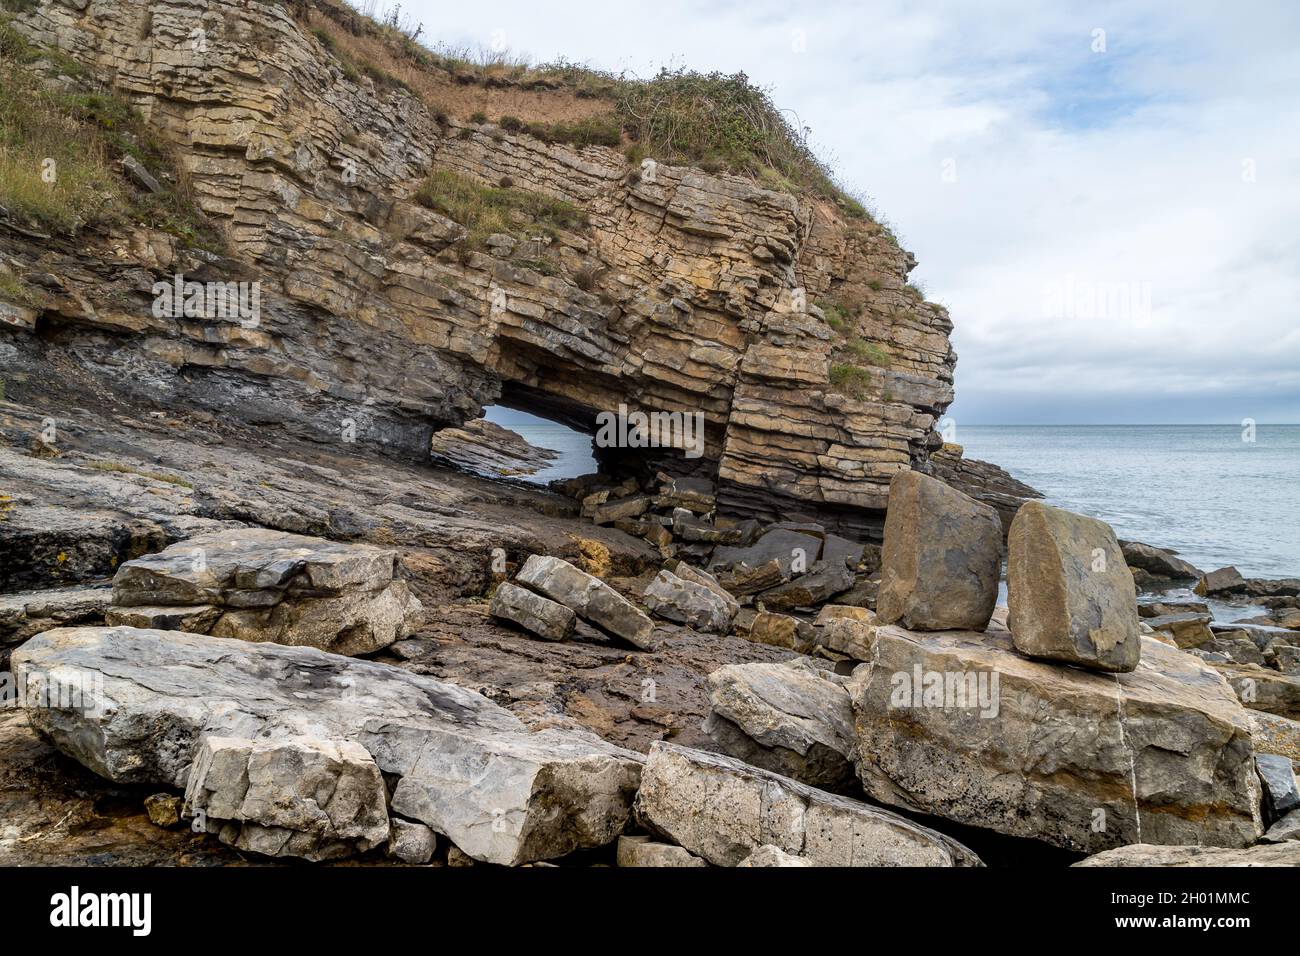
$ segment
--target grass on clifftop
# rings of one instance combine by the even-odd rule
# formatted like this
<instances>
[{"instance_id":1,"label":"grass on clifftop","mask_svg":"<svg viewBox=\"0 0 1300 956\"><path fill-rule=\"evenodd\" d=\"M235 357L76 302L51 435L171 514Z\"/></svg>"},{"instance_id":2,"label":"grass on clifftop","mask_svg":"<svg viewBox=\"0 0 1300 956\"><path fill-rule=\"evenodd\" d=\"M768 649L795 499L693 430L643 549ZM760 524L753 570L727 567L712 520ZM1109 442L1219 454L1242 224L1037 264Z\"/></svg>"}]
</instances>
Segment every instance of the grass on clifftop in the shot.
<instances>
[{"instance_id":1,"label":"grass on clifftop","mask_svg":"<svg viewBox=\"0 0 1300 956\"><path fill-rule=\"evenodd\" d=\"M290 0L302 21L352 76L367 72L385 85L400 85L422 97L435 116L445 116L469 89L479 89L485 103L492 92L507 89L542 110L546 99L566 99L572 114L561 120L524 114L522 106L494 113L477 107L457 118L496 123L509 132L527 133L549 142L622 148L633 163L649 158L751 177L767 188L818 196L835 204L847 217L870 218L863 204L837 185L832 169L814 154L801 128L774 104L768 92L753 85L745 74L704 73L666 69L647 81L567 62L534 65L503 52L487 54L421 44L421 29L401 14L400 5L377 20L338 0Z\"/></svg>"},{"instance_id":2,"label":"grass on clifftop","mask_svg":"<svg viewBox=\"0 0 1300 956\"><path fill-rule=\"evenodd\" d=\"M539 230L550 238L555 238L563 231L579 231L587 226L586 214L576 206L541 194L504 185L497 187L484 186L452 170L440 169L430 174L415 194L414 199L427 208L434 210L464 226L468 231L464 246L473 249L482 248L490 235L501 233L521 240L534 238Z\"/></svg>"},{"instance_id":3,"label":"grass on clifftop","mask_svg":"<svg viewBox=\"0 0 1300 956\"><path fill-rule=\"evenodd\" d=\"M65 56L31 47L0 15L0 204L16 219L55 235L73 235L85 227L137 221L175 236L185 245L223 250L223 240L195 205L167 146L156 138L127 102L109 90L84 85L85 71ZM156 194L141 190L126 180L118 162L129 154L155 176L164 189ZM71 90L45 85L43 75L71 77L78 85Z\"/></svg>"}]
</instances>

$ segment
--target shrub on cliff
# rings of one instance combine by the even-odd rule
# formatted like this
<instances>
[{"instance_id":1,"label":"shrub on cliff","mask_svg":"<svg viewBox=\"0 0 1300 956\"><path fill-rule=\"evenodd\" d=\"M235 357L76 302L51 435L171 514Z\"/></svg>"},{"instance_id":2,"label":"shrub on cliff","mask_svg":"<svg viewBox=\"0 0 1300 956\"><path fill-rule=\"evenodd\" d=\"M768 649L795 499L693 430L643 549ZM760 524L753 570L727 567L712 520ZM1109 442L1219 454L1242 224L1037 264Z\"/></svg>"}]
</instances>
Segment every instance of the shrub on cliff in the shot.
<instances>
[{"instance_id":1,"label":"shrub on cliff","mask_svg":"<svg viewBox=\"0 0 1300 956\"><path fill-rule=\"evenodd\" d=\"M563 231L577 231L586 228L587 218L583 211L570 203L534 192L512 187L494 187L483 185L452 170L439 169L430 174L414 194L415 201L446 216L464 226L469 231L464 243L470 248L481 248L489 236L498 233L529 239L539 230L552 237Z\"/></svg>"}]
</instances>

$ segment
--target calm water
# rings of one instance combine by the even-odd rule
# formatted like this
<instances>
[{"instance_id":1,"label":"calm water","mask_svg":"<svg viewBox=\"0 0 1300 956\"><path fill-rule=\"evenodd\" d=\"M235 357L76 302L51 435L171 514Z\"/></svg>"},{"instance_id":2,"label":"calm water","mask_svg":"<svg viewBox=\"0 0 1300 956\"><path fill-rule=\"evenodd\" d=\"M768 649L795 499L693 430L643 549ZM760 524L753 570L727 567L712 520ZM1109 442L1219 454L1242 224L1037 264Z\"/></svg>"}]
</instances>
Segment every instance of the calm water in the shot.
<instances>
[{"instance_id":1,"label":"calm water","mask_svg":"<svg viewBox=\"0 0 1300 956\"><path fill-rule=\"evenodd\" d=\"M1253 442L1243 442L1240 426L970 426L958 429L956 438L970 457L996 463L1046 495L1050 503L1109 521L1120 537L1173 548L1203 570L1234 564L1245 576L1300 577L1300 425L1259 425Z\"/></svg>"}]
</instances>

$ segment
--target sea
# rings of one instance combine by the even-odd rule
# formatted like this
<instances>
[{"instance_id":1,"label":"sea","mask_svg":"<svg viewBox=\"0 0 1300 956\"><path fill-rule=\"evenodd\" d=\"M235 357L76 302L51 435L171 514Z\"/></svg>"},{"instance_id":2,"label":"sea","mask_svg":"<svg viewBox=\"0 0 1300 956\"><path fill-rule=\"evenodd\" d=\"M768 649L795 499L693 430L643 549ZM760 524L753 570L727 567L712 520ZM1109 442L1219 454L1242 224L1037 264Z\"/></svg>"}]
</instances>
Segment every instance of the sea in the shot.
<instances>
[{"instance_id":1,"label":"sea","mask_svg":"<svg viewBox=\"0 0 1300 956\"><path fill-rule=\"evenodd\" d=\"M965 448L965 456L995 463L1044 494L1048 503L1105 520L1122 537L1172 549L1205 571L1233 564L1246 577L1300 577L1300 425L1256 425L1252 430L1233 425L965 426L950 437ZM488 417L518 432L532 444L560 451L560 458L528 480L542 482L594 471L590 436L523 413L493 408ZM1215 617L1233 619L1230 610Z\"/></svg>"}]
</instances>

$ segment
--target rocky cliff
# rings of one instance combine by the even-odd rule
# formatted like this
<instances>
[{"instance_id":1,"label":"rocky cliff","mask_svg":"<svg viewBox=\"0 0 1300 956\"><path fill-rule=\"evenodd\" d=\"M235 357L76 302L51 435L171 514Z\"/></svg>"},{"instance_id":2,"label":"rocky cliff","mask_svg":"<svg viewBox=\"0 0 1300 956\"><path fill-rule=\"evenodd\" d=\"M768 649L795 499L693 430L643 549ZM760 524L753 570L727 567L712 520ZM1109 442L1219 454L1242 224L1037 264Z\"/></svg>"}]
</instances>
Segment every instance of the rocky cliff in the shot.
<instances>
[{"instance_id":1,"label":"rocky cliff","mask_svg":"<svg viewBox=\"0 0 1300 956\"><path fill-rule=\"evenodd\" d=\"M142 226L33 243L31 234L0 230L18 275L49 277L41 306L8 308L14 367L34 379L67 362L89 371L116 393L206 410L325 442L351 441L391 455L426 461L433 432L477 417L485 405L502 402L591 430L600 410L704 413L704 457L603 452L610 469L691 468L718 480L720 506L772 518L811 516L857 530L876 529L891 475L925 463L939 443L934 424L953 398L949 316L906 283L914 261L882 226L824 197L765 187L752 179L663 162L610 146L551 143L512 124L442 110L435 101L441 82L453 101L467 78L431 74L421 91L354 68L330 38L350 25L339 9L275 1L47 0L14 13L13 29L32 44L62 51L59 83L106 84L173 147L196 204L227 240L221 255L186 247L164 231ZM261 294L257 320L156 315L154 285L181 274L189 281L257 281ZM504 228L479 236L444 195L459 188L508 199ZM540 84L516 92L540 113L574 95Z\"/></svg>"}]
</instances>

